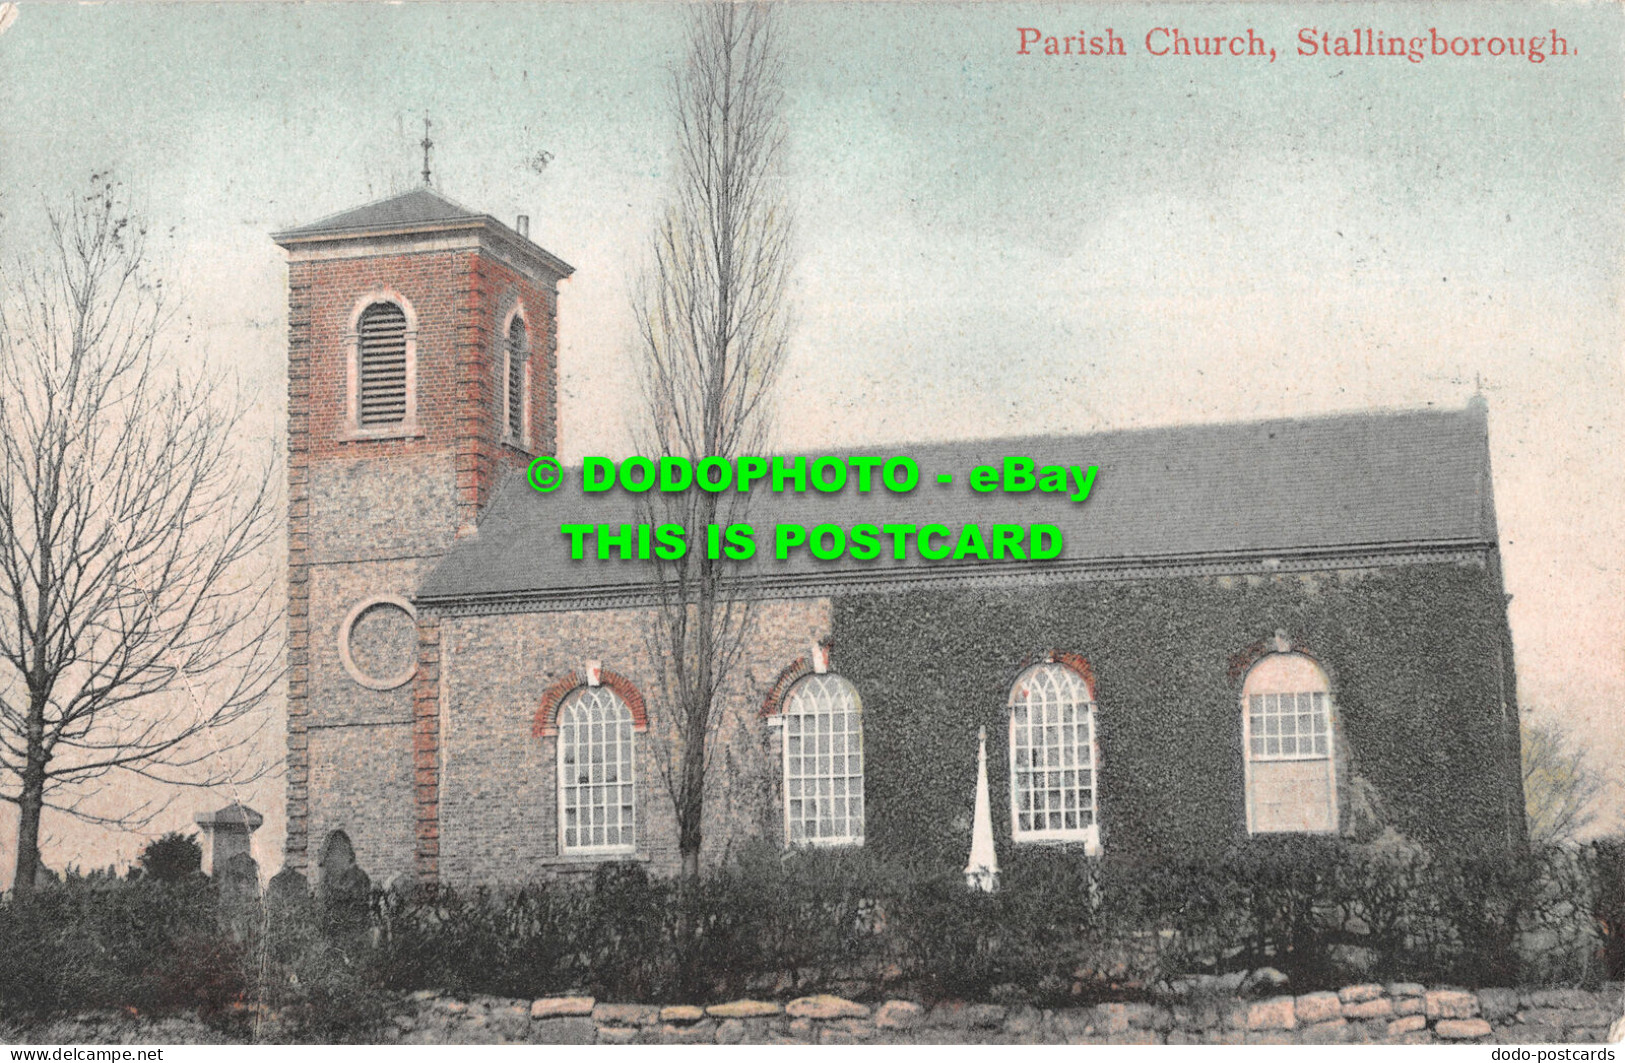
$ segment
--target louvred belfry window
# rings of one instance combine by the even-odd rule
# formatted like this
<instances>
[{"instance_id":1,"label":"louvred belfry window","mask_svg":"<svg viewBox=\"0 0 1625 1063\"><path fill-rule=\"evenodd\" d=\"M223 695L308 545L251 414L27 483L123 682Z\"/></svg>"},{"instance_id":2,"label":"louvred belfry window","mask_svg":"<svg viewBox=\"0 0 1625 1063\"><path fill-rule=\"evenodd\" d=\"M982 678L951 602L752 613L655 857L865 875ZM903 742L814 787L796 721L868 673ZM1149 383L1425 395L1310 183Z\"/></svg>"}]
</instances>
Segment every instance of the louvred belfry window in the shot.
<instances>
[{"instance_id":1,"label":"louvred belfry window","mask_svg":"<svg viewBox=\"0 0 1625 1063\"><path fill-rule=\"evenodd\" d=\"M404 422L407 408L407 318L402 308L392 303L380 302L367 307L359 322L359 356L358 420L362 428Z\"/></svg>"},{"instance_id":2,"label":"louvred belfry window","mask_svg":"<svg viewBox=\"0 0 1625 1063\"><path fill-rule=\"evenodd\" d=\"M507 395L506 408L507 430L510 438L517 441L524 441L524 408L523 397L527 339L526 326L522 318L515 316L510 325L507 338Z\"/></svg>"}]
</instances>

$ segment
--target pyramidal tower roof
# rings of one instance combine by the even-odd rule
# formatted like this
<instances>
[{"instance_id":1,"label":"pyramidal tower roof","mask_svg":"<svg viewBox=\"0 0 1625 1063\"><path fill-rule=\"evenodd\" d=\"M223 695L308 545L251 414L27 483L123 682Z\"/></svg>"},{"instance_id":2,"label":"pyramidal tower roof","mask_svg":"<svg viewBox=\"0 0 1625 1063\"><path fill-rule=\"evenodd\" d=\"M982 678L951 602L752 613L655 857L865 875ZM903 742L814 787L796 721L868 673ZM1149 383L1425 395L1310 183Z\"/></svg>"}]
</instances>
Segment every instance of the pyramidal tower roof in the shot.
<instances>
[{"instance_id":1,"label":"pyramidal tower roof","mask_svg":"<svg viewBox=\"0 0 1625 1063\"><path fill-rule=\"evenodd\" d=\"M335 233L438 222L478 220L485 217L448 199L426 184L404 193L331 215L323 219L276 234L278 238Z\"/></svg>"},{"instance_id":2,"label":"pyramidal tower roof","mask_svg":"<svg viewBox=\"0 0 1625 1063\"><path fill-rule=\"evenodd\" d=\"M312 223L274 233L273 240L296 256L360 254L417 249L451 249L461 246L482 246L563 278L573 273L574 269L495 217L462 207L427 185L322 218Z\"/></svg>"}]
</instances>

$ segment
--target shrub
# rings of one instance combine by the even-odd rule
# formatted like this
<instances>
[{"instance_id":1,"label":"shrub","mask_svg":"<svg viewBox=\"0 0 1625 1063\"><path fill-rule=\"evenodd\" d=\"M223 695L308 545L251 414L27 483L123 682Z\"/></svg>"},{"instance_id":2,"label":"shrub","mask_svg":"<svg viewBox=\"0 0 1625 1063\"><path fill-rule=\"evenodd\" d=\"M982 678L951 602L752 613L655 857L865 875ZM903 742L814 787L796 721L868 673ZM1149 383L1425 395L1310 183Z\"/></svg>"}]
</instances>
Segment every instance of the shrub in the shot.
<instances>
[{"instance_id":1,"label":"shrub","mask_svg":"<svg viewBox=\"0 0 1625 1063\"><path fill-rule=\"evenodd\" d=\"M896 891L896 874L863 850L809 848L786 852L765 844L746 847L734 862L694 888L684 900L691 909L693 938L686 979L691 989L726 996L756 990L794 992L828 988L862 977L862 971L880 964L882 948L881 934L887 901Z\"/></svg>"},{"instance_id":2,"label":"shrub","mask_svg":"<svg viewBox=\"0 0 1625 1063\"><path fill-rule=\"evenodd\" d=\"M1254 838L1219 857L1170 864L1091 858L1072 848L1029 850L1010 862L998 893L977 893L942 868L893 866L861 850L782 850L755 845L698 882L652 877L637 865L606 864L587 877L508 890L438 891L409 898L379 889L349 899L343 919L296 885L259 901L226 900L201 876L117 878L75 875L27 900L0 902L0 948L30 961L0 967L0 1010L41 1015L93 1007L196 1012L246 1037L328 1041L371 1039L387 1017L395 993L425 988L521 998L581 991L607 1000L694 1001L819 992L1057 1003L1146 996L1160 982L1185 975L1278 967L1298 992L1372 979L1504 986L1534 980L1578 984L1618 975L1625 910L1625 844L1614 840L1585 847L1440 860L1395 835L1365 844L1322 838Z\"/></svg>"},{"instance_id":3,"label":"shrub","mask_svg":"<svg viewBox=\"0 0 1625 1063\"><path fill-rule=\"evenodd\" d=\"M144 1011L221 1002L242 989L241 972L228 948L218 954L219 968L208 975L214 987L201 986L195 960L201 943L219 940L215 892L205 878L173 883L141 879L110 890L97 880L73 880L39 892L25 902L14 899L0 905L0 949L27 962L0 965L0 1004L18 1013L49 1013L86 1007L134 1007Z\"/></svg>"},{"instance_id":4,"label":"shrub","mask_svg":"<svg viewBox=\"0 0 1625 1063\"><path fill-rule=\"evenodd\" d=\"M137 865L143 875L164 883L175 883L201 876L202 850L194 836L170 832L148 843L138 856Z\"/></svg>"},{"instance_id":5,"label":"shrub","mask_svg":"<svg viewBox=\"0 0 1625 1063\"><path fill-rule=\"evenodd\" d=\"M1594 919L1599 940L1597 948L1603 977L1614 981L1625 980L1625 835L1594 841L1581 851L1580 866L1589 883L1593 902L1591 913Z\"/></svg>"},{"instance_id":6,"label":"shrub","mask_svg":"<svg viewBox=\"0 0 1625 1063\"><path fill-rule=\"evenodd\" d=\"M1532 977L1575 982L1598 977L1601 966L1590 960L1611 923L1593 917L1595 888L1573 856L1556 850L1440 861L1396 835L1359 845L1332 838L1254 838L1219 858L1171 864L1097 859L1067 848L1022 853L993 895L970 891L956 873L888 865L861 851L752 848L697 884L652 878L636 867L606 866L585 883L553 882L511 893L440 894L431 905L406 905L390 926L389 985L402 990L429 986L519 996L582 990L610 1000L719 999L748 993L911 993L929 999L999 996L1045 1003L1145 995L1157 982L1193 973L1280 968L1300 991L1373 978L1482 985L1512 985Z\"/></svg>"}]
</instances>

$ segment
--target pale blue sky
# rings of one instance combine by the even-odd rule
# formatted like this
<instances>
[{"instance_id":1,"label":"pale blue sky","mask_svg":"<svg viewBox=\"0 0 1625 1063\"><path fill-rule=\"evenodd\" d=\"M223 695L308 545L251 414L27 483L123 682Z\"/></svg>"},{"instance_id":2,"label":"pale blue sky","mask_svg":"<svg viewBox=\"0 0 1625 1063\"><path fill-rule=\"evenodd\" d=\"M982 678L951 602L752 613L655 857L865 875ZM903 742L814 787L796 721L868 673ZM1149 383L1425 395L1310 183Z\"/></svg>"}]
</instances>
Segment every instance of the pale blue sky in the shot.
<instances>
[{"instance_id":1,"label":"pale blue sky","mask_svg":"<svg viewBox=\"0 0 1625 1063\"><path fill-rule=\"evenodd\" d=\"M798 4L786 11L789 188L798 213L797 331L783 390L780 441L793 448L1317 413L1377 406L1462 405L1483 377L1522 688L1538 715L1563 715L1601 756L1625 763L1625 585L1620 277L1624 159L1621 12L1614 4L985 5ZM506 218L528 212L536 240L577 267L560 301L563 454L625 451L622 397L630 387L628 287L666 181L665 73L681 51L679 7L626 4L352 5L27 5L0 41L0 238L11 255L37 240L40 206L110 166L133 187L188 295L190 348L236 368L260 401L254 428L263 439L279 430L285 401L284 260L267 235L416 183L424 113L435 119L435 184L455 201ZM1579 54L1537 65L1515 60L1339 60L1291 55L1304 26L1412 33L1562 35ZM1257 32L1277 48L1278 61L1151 58L1141 42L1156 25L1197 33ZM1018 57L1018 26L1065 34L1113 28L1129 45L1124 59ZM255 799L280 830L280 794L270 786ZM539 175L527 163L542 149L554 158Z\"/></svg>"}]
</instances>

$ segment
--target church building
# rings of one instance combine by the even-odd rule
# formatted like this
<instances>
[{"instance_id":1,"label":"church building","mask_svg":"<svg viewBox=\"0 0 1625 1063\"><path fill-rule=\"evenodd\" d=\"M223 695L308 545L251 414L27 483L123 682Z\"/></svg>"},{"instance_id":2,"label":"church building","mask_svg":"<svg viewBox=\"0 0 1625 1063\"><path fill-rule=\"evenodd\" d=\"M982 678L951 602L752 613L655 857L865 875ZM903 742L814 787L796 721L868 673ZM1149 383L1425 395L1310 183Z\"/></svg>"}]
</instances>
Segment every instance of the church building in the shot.
<instances>
[{"instance_id":1,"label":"church building","mask_svg":"<svg viewBox=\"0 0 1625 1063\"><path fill-rule=\"evenodd\" d=\"M892 557L870 561L756 558L741 569L754 611L751 638L728 679L704 819L705 861L717 863L747 844L850 846L957 869L970 849L979 733L984 730L991 819L1001 865L1043 846L1138 861L1216 852L1266 836L1312 834L1364 839L1395 831L1434 851L1477 851L1525 844L1517 705L1490 471L1486 405L1477 397L1464 407L861 449L853 455L913 458L921 481L910 493L754 493L751 524L1054 525L1066 547L1053 561ZM289 654L286 866L309 872L342 839L374 880L472 885L534 881L626 860L670 874L681 862L663 760L669 726L648 638L655 595L646 563L573 561L560 525L635 521L628 495L581 493L576 469L557 492L538 493L524 475L534 457L557 453L557 290L573 268L529 239L524 217L514 227L455 205L428 186L275 235L289 257ZM1098 471L1086 503L1034 493L973 493L967 475L1011 456Z\"/></svg>"}]
</instances>

